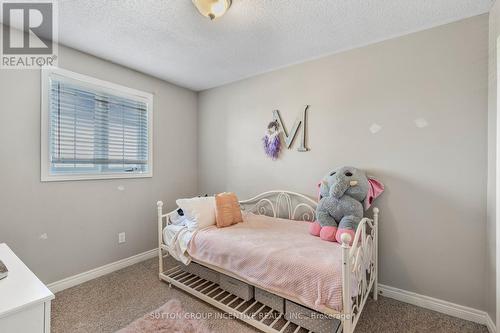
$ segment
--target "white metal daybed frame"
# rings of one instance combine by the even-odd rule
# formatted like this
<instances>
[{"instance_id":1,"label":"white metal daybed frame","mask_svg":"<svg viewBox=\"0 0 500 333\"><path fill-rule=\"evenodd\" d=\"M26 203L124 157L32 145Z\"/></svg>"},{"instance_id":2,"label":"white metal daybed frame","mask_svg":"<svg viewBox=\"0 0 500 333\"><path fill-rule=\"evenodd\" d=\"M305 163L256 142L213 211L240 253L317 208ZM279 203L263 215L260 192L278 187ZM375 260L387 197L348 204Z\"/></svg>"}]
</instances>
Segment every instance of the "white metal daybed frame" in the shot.
<instances>
[{"instance_id":1,"label":"white metal daybed frame","mask_svg":"<svg viewBox=\"0 0 500 333\"><path fill-rule=\"evenodd\" d=\"M378 289L378 208L373 208L373 219L367 218L362 219L355 234L353 245L349 247L350 235L344 234L342 238L342 283L343 311L339 312L332 309L326 309L323 313L340 320L341 324L336 332L353 333L369 294L373 286L373 298L377 301ZM222 292L217 293L220 289L216 284L180 270L179 266L164 270L163 258L168 256L168 248L163 241L163 229L170 222L169 215L175 213L177 209L165 214L163 212L163 202L159 201L157 205L158 219L158 235L159 275L160 279L172 284L265 332L272 333L283 332L290 323L288 322L282 327L275 329L278 317L272 323L264 324L264 319L258 319L246 314L256 302L242 310L240 308L244 302L236 306L232 303L237 303L237 297L228 303L224 302L230 295L225 296L222 300L217 298L226 294ZM248 200L240 201L241 209L248 212L275 217L282 217L295 220L314 221L317 202L301 194L288 191L268 191ZM214 266L198 263L219 272L249 283L242 278ZM204 293L214 287L215 292ZM357 281L357 285L352 285L352 281ZM297 326L296 333L301 328ZM292 300L293 301L300 304L300 301ZM351 294L356 296L351 298ZM258 311L263 310L263 306Z\"/></svg>"}]
</instances>

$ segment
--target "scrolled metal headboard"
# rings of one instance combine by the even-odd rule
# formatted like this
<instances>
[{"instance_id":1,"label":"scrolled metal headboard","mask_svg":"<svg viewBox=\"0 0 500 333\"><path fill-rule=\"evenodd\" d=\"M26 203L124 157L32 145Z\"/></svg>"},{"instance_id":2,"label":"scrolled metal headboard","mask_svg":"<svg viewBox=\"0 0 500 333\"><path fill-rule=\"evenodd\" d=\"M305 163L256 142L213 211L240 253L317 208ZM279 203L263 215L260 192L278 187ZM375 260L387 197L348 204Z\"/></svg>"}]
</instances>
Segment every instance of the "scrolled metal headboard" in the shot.
<instances>
[{"instance_id":1,"label":"scrolled metal headboard","mask_svg":"<svg viewBox=\"0 0 500 333\"><path fill-rule=\"evenodd\" d=\"M306 196L295 192L275 190L262 193L250 199L241 201L240 204L242 211L267 216L295 220L310 221L314 221L317 202Z\"/></svg>"}]
</instances>

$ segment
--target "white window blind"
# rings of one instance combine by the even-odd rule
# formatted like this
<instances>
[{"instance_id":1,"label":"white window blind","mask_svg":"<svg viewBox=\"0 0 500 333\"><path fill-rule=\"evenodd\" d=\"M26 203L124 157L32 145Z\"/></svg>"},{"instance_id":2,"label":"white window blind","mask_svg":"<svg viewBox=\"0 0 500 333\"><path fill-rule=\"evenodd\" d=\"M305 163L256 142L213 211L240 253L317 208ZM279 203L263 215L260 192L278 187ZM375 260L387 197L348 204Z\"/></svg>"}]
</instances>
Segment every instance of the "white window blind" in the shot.
<instances>
[{"instance_id":1,"label":"white window blind","mask_svg":"<svg viewBox=\"0 0 500 333\"><path fill-rule=\"evenodd\" d=\"M115 85L112 90L104 86L52 73L48 75L48 134L49 172L51 176L92 175L113 175L149 175L151 170L150 141L150 116L148 99L119 91Z\"/></svg>"}]
</instances>

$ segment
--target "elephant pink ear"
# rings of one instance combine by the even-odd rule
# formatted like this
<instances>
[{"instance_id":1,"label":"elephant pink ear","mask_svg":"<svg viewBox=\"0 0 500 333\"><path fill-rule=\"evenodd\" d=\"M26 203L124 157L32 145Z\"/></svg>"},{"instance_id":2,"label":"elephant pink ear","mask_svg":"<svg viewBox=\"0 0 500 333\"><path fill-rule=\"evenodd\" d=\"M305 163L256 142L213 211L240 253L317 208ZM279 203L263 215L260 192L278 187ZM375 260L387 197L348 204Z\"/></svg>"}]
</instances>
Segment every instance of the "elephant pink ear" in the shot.
<instances>
[{"instance_id":1,"label":"elephant pink ear","mask_svg":"<svg viewBox=\"0 0 500 333\"><path fill-rule=\"evenodd\" d=\"M384 185L380 182L374 178L368 177L369 186L368 193L364 201L364 206L366 211L371 206L373 202L384 190Z\"/></svg>"}]
</instances>

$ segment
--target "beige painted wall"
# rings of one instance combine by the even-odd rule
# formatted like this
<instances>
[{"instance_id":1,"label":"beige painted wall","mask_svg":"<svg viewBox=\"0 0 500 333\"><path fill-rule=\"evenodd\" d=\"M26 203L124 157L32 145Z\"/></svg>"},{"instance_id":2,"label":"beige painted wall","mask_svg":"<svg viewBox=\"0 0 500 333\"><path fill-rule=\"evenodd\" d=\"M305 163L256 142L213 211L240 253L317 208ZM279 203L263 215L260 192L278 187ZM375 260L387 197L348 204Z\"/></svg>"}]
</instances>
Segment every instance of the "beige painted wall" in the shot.
<instances>
[{"instance_id":1,"label":"beige painted wall","mask_svg":"<svg viewBox=\"0 0 500 333\"><path fill-rule=\"evenodd\" d=\"M377 204L381 209L380 238L380 283L485 310L487 140L488 16L485 15L297 65L199 93L199 191L211 193L227 190L235 191L242 198L270 189L286 189L314 195L316 182L331 168L341 165L353 165L367 170L385 182L387 189ZM297 113L306 104L310 104L308 135L310 152L300 153L293 149L284 152L275 163L264 156L260 141L273 109L280 109L289 129ZM425 128L416 128L414 121L424 117L430 125ZM379 133L373 135L368 129L374 122L383 127Z\"/></svg>"},{"instance_id":2,"label":"beige painted wall","mask_svg":"<svg viewBox=\"0 0 500 333\"><path fill-rule=\"evenodd\" d=\"M40 72L33 70L0 70L0 155L3 161L0 176L0 242L7 242L26 264L45 282L49 283L157 247L155 201L162 199L171 207L177 197L197 194L197 94L190 91L77 51L62 47L59 56L59 65L63 68L134 88L154 93L154 178L143 179L107 180L40 183ZM117 234L123 230L127 235L127 243L119 245ZM48 240L38 239L43 232L48 234ZM121 185L125 186L125 192L116 188Z\"/></svg>"},{"instance_id":3,"label":"beige painted wall","mask_svg":"<svg viewBox=\"0 0 500 333\"><path fill-rule=\"evenodd\" d=\"M491 9L489 19L489 62L488 75L489 81L488 98L488 169L487 228L487 291L486 295L487 311L494 322L500 320L496 312L496 303L500 302L500 298L497 299L496 293L497 281L496 274L497 260L496 251L496 155L497 147L496 143L497 137L497 64L498 60L497 53L497 41L500 35L500 5L497 1Z\"/></svg>"}]
</instances>

